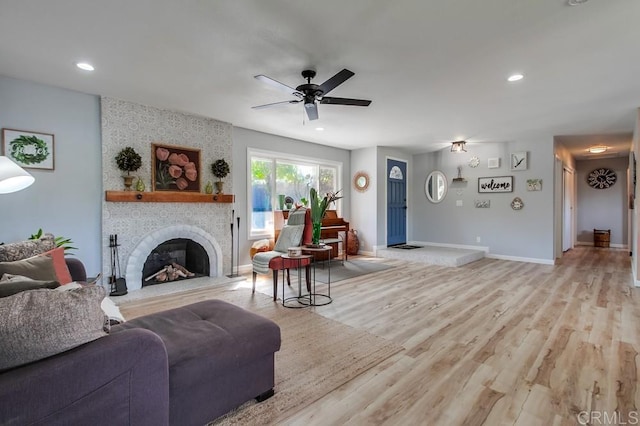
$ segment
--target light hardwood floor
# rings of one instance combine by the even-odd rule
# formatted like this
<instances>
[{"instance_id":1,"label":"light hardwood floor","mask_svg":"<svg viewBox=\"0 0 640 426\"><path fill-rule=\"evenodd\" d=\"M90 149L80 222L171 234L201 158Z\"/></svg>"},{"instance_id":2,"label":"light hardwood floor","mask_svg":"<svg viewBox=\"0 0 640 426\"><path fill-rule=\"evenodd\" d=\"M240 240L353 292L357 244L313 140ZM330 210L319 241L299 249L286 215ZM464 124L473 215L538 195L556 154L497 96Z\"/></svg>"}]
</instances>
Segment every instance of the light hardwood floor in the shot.
<instances>
[{"instance_id":1,"label":"light hardwood floor","mask_svg":"<svg viewBox=\"0 0 640 426\"><path fill-rule=\"evenodd\" d=\"M287 424L314 425L342 424L437 425L523 425L640 424L638 374L640 343L640 290L632 286L628 251L579 247L568 252L556 266L485 259L457 268L435 266L384 259L395 268L337 283L332 286L333 304L312 309L319 314L399 343L404 350L291 416ZM161 309L163 304L157 302L123 310L124 316L134 316ZM262 292L269 293L270 279L262 278L259 283Z\"/></svg>"}]
</instances>

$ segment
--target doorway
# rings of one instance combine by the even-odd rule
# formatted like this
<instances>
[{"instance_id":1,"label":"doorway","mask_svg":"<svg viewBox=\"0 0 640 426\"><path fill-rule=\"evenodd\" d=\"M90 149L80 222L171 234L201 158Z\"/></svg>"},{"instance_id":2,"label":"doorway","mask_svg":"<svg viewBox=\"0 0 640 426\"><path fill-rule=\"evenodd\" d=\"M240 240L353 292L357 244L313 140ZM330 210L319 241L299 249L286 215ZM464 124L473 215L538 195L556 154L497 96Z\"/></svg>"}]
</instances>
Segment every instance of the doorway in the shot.
<instances>
[{"instance_id":1,"label":"doorway","mask_svg":"<svg viewBox=\"0 0 640 426\"><path fill-rule=\"evenodd\" d=\"M562 217L562 253L566 252L574 247L574 231L575 227L574 222L575 187L574 176L574 171L564 167L563 170L563 200L562 204L563 208Z\"/></svg>"},{"instance_id":2,"label":"doorway","mask_svg":"<svg viewBox=\"0 0 640 426\"><path fill-rule=\"evenodd\" d=\"M387 159L386 176L387 174L387 246L397 245L406 243L406 212L407 208L406 179L407 163L403 161L391 159Z\"/></svg>"}]
</instances>

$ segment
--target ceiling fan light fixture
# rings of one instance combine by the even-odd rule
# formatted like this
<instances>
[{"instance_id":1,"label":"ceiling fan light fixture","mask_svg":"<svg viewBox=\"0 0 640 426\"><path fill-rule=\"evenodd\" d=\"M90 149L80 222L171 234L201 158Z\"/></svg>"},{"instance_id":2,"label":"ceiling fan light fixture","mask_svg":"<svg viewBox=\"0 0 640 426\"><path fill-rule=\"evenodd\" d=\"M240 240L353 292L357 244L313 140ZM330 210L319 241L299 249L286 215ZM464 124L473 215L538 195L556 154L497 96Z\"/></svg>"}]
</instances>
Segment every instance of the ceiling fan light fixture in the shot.
<instances>
[{"instance_id":1,"label":"ceiling fan light fixture","mask_svg":"<svg viewBox=\"0 0 640 426\"><path fill-rule=\"evenodd\" d=\"M608 147L603 145L598 145L588 148L588 151L592 154L597 154L604 153L606 150L607 152Z\"/></svg>"},{"instance_id":2,"label":"ceiling fan light fixture","mask_svg":"<svg viewBox=\"0 0 640 426\"><path fill-rule=\"evenodd\" d=\"M452 142L451 151L456 153L467 152L466 147L466 141L454 141L456 142Z\"/></svg>"}]
</instances>

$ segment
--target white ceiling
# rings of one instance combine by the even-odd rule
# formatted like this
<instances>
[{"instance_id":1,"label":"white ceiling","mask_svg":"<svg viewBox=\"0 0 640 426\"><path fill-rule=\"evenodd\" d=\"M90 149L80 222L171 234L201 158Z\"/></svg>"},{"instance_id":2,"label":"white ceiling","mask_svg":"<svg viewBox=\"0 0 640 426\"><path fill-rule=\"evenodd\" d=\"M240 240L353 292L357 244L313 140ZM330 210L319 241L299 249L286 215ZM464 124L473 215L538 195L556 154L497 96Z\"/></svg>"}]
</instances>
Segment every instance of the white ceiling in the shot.
<instances>
[{"instance_id":1,"label":"white ceiling","mask_svg":"<svg viewBox=\"0 0 640 426\"><path fill-rule=\"evenodd\" d=\"M580 6L568 7L564 0L313 0L0 0L0 74L215 118L245 128L349 149L379 145L401 147L412 153L435 150L454 140L503 142L535 138L545 141L556 136L625 134L629 140L640 103L640 0L592 0ZM293 99L252 77L260 73L294 87L304 82L299 72L308 68L316 69L318 85L345 67L357 74L333 91L329 96L372 99L370 108L320 104L318 121L305 123L302 103L254 111L251 106ZM75 69L74 62L87 60L97 68L92 74ZM506 83L506 77L517 70L526 76L520 83Z\"/></svg>"}]
</instances>

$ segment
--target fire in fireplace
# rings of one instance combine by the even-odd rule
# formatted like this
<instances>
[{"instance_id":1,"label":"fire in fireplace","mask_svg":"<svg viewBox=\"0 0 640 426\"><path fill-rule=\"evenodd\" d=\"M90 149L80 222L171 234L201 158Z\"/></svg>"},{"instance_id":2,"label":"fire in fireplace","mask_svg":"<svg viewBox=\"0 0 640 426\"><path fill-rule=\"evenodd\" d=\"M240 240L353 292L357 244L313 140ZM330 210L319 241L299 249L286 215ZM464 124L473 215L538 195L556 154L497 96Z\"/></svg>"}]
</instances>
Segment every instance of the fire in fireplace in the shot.
<instances>
[{"instance_id":1,"label":"fire in fireplace","mask_svg":"<svg viewBox=\"0 0 640 426\"><path fill-rule=\"evenodd\" d=\"M142 274L143 280L142 287L166 282L209 275L210 266L209 262L209 258L205 249L198 243L190 239L176 238L164 242L157 246L148 256L144 264Z\"/></svg>"}]
</instances>

